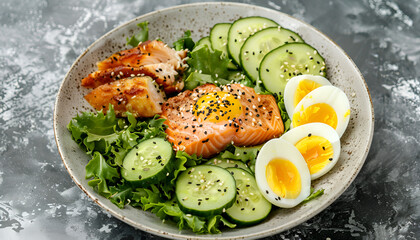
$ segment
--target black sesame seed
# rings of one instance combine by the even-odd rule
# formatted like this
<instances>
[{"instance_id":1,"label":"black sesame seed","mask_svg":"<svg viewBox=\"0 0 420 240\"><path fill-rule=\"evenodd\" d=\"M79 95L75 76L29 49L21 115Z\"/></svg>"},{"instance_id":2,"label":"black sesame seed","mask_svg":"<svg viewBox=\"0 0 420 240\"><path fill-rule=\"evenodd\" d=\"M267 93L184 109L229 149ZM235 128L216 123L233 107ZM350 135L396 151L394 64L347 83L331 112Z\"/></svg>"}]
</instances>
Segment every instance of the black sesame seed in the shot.
<instances>
[{"instance_id":1,"label":"black sesame seed","mask_svg":"<svg viewBox=\"0 0 420 240\"><path fill-rule=\"evenodd\" d=\"M310 133L309 132L308 137L311 137L313 135Z\"/></svg>"},{"instance_id":2,"label":"black sesame seed","mask_svg":"<svg viewBox=\"0 0 420 240\"><path fill-rule=\"evenodd\" d=\"M329 161L332 161L333 159L334 158L329 158Z\"/></svg>"}]
</instances>

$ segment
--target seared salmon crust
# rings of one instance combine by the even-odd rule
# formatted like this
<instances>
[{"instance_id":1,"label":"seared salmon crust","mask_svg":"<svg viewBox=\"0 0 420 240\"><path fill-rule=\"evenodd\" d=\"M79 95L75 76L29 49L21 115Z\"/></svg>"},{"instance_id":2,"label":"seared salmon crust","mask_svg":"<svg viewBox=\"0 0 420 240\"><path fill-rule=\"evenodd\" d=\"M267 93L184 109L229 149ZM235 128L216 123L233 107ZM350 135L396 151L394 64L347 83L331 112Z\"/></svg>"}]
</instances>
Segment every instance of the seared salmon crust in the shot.
<instances>
[{"instance_id":1,"label":"seared salmon crust","mask_svg":"<svg viewBox=\"0 0 420 240\"><path fill-rule=\"evenodd\" d=\"M180 92L184 86L182 79L182 75L187 67L186 60L187 50L176 51L160 41L155 40L144 42L134 48L121 51L112 55L106 59L97 63L98 71L94 72L90 74L82 80L82 86L88 88L95 88L101 85L125 78L137 76L150 76L160 85L161 85L166 93Z\"/></svg>"}]
</instances>

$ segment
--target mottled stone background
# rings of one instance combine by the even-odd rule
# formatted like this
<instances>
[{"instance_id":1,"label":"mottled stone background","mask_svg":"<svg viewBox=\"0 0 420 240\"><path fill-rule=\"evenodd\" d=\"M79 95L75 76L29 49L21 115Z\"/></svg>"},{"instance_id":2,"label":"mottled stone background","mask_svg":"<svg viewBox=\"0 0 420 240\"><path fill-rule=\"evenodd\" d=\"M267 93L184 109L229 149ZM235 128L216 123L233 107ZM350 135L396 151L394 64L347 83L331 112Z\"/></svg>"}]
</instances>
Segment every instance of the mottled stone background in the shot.
<instances>
[{"instance_id":1,"label":"mottled stone background","mask_svg":"<svg viewBox=\"0 0 420 240\"><path fill-rule=\"evenodd\" d=\"M62 163L55 144L52 123L54 101L62 79L72 63L92 42L113 28L137 16L159 9L196 1L154 1L140 0L136 1L28 0L0 0L0 239L161 239L131 227L112 217L85 196L71 180ZM376 121L372 147L365 164L357 178L345 193L327 209L312 219L284 233L271 237L271 239L346 239L350 238L403 239L420 239L420 233L420 82L420 1L357 0L347 1L300 0L260 1L243 1L282 11L315 26L339 44L353 59L366 79L373 99Z\"/></svg>"}]
</instances>

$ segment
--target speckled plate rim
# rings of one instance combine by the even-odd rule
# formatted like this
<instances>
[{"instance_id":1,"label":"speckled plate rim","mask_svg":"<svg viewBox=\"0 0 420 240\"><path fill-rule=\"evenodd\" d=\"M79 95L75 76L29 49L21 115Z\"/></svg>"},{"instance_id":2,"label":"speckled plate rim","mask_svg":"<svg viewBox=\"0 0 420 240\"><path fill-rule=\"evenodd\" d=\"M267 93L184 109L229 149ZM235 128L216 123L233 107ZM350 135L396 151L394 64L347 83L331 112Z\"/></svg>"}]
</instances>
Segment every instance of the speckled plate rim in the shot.
<instances>
[{"instance_id":1,"label":"speckled plate rim","mask_svg":"<svg viewBox=\"0 0 420 240\"><path fill-rule=\"evenodd\" d=\"M64 165L69 173L72 179L80 189L96 203L115 217L128 224L144 231L168 238L168 237L182 239L228 239L225 237L217 237L217 235L194 235L174 234L152 228L134 221L114 211L105 205L85 188L74 176L73 172L66 161L62 153L62 147L59 143L57 132L58 127L57 118L57 106L59 103L59 97L63 90L64 80L68 78L71 71L77 64L97 43L101 42L115 31L149 16L156 14L161 14L167 11L175 10L188 7L207 6L207 7L216 6L229 6L248 7L277 14L284 15L305 26L312 29L329 41L336 49L344 53L357 72L364 85L367 92L370 103L369 109L371 113L371 118L369 136L364 154L360 162L361 163L355 170L351 178L346 183L342 185L337 194L330 198L329 201L324 201L316 210L312 211L305 215L301 216L293 221L281 226L267 230L263 233L259 232L252 234L233 237L229 237L229 239L245 239L243 238L251 239L264 237L279 233L301 224L319 213L333 203L350 185L354 180L361 169L366 159L372 142L374 129L374 112L372 100L367 84L362 74L353 61L346 52L327 36L314 27L302 21L287 14L267 8L248 4L225 2L203 2L201 3L195 3L179 5L151 12L135 18L113 29L105 34L90 45L74 62L65 76L57 94L57 97L54 105L53 126L55 139L59 153Z\"/></svg>"}]
</instances>

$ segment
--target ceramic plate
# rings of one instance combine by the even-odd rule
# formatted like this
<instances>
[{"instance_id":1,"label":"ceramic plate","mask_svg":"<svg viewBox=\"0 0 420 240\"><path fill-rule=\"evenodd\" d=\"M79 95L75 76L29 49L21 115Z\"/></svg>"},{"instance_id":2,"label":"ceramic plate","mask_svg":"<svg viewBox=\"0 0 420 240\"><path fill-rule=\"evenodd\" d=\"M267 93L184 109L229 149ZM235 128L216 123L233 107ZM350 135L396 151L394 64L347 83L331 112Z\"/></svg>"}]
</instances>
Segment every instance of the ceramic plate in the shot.
<instances>
[{"instance_id":1,"label":"ceramic plate","mask_svg":"<svg viewBox=\"0 0 420 240\"><path fill-rule=\"evenodd\" d=\"M341 195L354 179L363 165L372 140L374 120L373 109L367 86L360 72L353 62L343 50L327 37L313 27L288 15L270 9L249 5L233 3L199 3L174 7L154 12L141 16L118 27L106 34L91 45L75 62L65 77L57 96L54 115L54 127L57 146L65 166L75 183L91 198L99 205L117 218L137 228L154 234L172 238L205 239L228 239L257 238L272 235L291 228L307 220L323 210ZM290 29L300 34L305 41L317 49L325 59L328 69L327 75L332 84L344 90L350 101L352 114L348 128L341 139L342 149L339 161L331 171L313 183L316 189L325 188L325 194L315 200L291 209L278 209L272 212L265 221L252 227L231 229L225 229L222 234L212 235L197 235L190 231L179 231L175 224L164 223L152 213L128 207L120 209L109 201L96 193L87 183L85 176L85 166L90 159L71 138L70 134L66 127L72 118L82 111L92 110L83 97L89 91L80 87L81 78L96 70L96 62L104 59L113 53L126 48L126 38L140 29L135 24L145 21L149 22L149 39L159 38L169 44L183 35L184 30L191 30L193 39L196 40L209 34L210 27L219 22L231 22L241 17L248 16L263 16L274 20L282 26Z\"/></svg>"}]
</instances>

